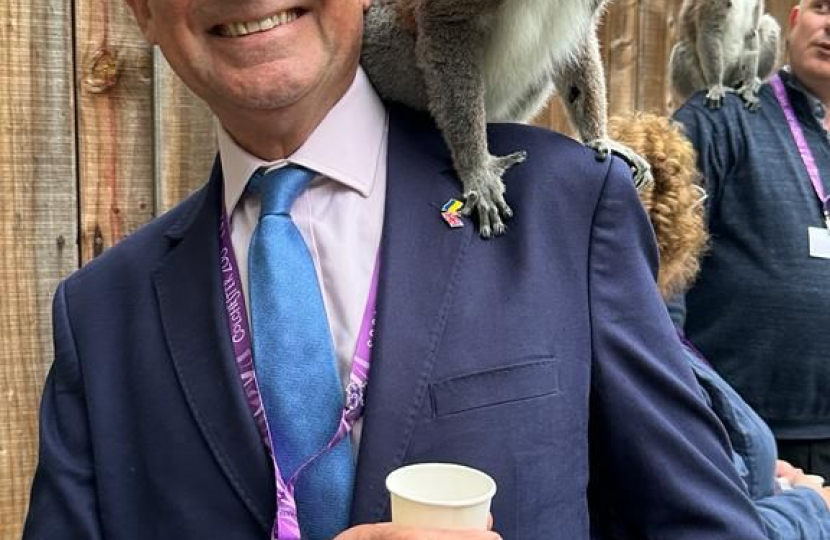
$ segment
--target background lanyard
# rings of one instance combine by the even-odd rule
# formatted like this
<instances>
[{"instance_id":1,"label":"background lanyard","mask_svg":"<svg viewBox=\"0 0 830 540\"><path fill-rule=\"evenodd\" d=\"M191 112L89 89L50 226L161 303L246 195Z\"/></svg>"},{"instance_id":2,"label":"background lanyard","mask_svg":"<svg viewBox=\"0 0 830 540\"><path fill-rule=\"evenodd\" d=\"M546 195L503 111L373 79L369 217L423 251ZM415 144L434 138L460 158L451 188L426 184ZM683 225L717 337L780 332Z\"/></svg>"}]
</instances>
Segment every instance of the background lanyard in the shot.
<instances>
[{"instance_id":1,"label":"background lanyard","mask_svg":"<svg viewBox=\"0 0 830 540\"><path fill-rule=\"evenodd\" d=\"M294 493L294 487L299 476L305 468L348 436L363 413L365 391L368 381L374 332L376 297L378 280L379 258L376 260L368 297L358 337L358 341L351 368L349 385L346 390L346 398L338 429L328 444L298 468L294 475L287 480L282 477L272 447L270 430L264 410L254 367L251 336L245 301L241 286L241 279L229 232L229 223L224 204L220 204L221 209L220 232L220 265L225 304L235 359L247 402L273 465L277 492L276 518L272 530L272 539L277 540L300 540L301 536Z\"/></svg>"},{"instance_id":2,"label":"background lanyard","mask_svg":"<svg viewBox=\"0 0 830 540\"><path fill-rule=\"evenodd\" d=\"M776 98L783 111L803 162L806 168L815 192L821 203L826 227L830 230L830 205L828 205L828 197L824 192L824 187L811 150L808 145L801 126L797 118L786 88L779 74L777 74L770 80Z\"/></svg>"}]
</instances>

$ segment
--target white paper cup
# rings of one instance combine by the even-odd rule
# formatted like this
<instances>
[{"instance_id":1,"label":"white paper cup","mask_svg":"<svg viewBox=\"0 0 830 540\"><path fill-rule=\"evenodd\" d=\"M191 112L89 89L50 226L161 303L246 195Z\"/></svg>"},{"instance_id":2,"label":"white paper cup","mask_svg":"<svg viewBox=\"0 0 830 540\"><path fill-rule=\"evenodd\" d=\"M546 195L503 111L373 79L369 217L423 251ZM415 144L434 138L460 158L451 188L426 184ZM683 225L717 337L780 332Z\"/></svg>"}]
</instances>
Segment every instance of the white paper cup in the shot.
<instances>
[{"instance_id":1,"label":"white paper cup","mask_svg":"<svg viewBox=\"0 0 830 540\"><path fill-rule=\"evenodd\" d=\"M488 475L474 468L455 464L441 463L424 463L402 467L389 474L386 479L386 486L391 496L392 522L401 525L430 528L459 529L475 529L486 530L492 497L496 491L495 481Z\"/></svg>"}]
</instances>

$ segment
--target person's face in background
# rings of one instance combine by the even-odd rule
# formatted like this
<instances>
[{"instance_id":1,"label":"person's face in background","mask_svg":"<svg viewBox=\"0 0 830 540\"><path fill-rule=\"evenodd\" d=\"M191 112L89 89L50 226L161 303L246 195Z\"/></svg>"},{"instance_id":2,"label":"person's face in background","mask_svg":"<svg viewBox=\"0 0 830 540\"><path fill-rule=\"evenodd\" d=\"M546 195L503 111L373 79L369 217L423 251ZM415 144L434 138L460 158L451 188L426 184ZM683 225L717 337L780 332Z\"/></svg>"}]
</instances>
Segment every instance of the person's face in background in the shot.
<instances>
[{"instance_id":1,"label":"person's face in background","mask_svg":"<svg viewBox=\"0 0 830 540\"><path fill-rule=\"evenodd\" d=\"M234 136L233 126L244 126L244 122L262 122L264 118L296 121L296 117L328 110L350 86L358 63L363 25L363 13L372 0L128 0L148 41L158 45L175 71L191 89L207 103Z\"/></svg>"},{"instance_id":2,"label":"person's face in background","mask_svg":"<svg viewBox=\"0 0 830 540\"><path fill-rule=\"evenodd\" d=\"M827 103L830 98L830 0L803 0L799 5L794 7L789 17L789 32L790 64L795 76L823 101Z\"/></svg>"}]
</instances>

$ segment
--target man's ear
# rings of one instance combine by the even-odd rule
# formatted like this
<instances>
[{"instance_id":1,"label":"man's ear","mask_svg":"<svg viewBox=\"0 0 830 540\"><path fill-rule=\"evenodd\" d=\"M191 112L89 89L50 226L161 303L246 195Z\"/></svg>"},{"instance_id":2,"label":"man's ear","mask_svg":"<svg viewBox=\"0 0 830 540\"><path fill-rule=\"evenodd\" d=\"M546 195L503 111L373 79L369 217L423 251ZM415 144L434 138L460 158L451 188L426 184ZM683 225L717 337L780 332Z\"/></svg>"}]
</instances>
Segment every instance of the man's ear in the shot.
<instances>
[{"instance_id":1,"label":"man's ear","mask_svg":"<svg viewBox=\"0 0 830 540\"><path fill-rule=\"evenodd\" d=\"M151 12L149 6L149 0L125 0L128 5L131 9L138 24L146 40L151 44L156 44L155 34L153 30L154 27Z\"/></svg>"},{"instance_id":2,"label":"man's ear","mask_svg":"<svg viewBox=\"0 0 830 540\"><path fill-rule=\"evenodd\" d=\"M796 24L798 17L800 13L800 5L798 4L793 6L790 12L788 19L788 30L791 32Z\"/></svg>"}]
</instances>

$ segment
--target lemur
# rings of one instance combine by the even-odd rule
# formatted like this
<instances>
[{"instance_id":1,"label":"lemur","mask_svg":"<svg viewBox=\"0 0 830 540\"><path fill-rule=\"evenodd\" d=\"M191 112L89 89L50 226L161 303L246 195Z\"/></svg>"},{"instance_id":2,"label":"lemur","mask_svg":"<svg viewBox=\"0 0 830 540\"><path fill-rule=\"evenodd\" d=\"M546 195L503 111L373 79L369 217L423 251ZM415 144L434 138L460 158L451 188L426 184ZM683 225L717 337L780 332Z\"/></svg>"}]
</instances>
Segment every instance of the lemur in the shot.
<instances>
[{"instance_id":1,"label":"lemur","mask_svg":"<svg viewBox=\"0 0 830 540\"><path fill-rule=\"evenodd\" d=\"M570 119L584 143L598 151L598 159L605 159L610 152L621 155L633 168L637 185L650 181L649 164L631 150L608 139L606 131L607 110L605 82L596 30L602 10L610 0L375 0L366 16L361 64L381 96L431 113L451 152L455 168L463 187L464 213L477 212L481 237L502 234L512 211L504 199L503 172L526 158L523 150L499 157L489 154L486 136L486 122L527 122L538 113L556 88L563 94Z\"/></svg>"},{"instance_id":2,"label":"lemur","mask_svg":"<svg viewBox=\"0 0 830 540\"><path fill-rule=\"evenodd\" d=\"M721 107L726 93L734 89L744 101L747 108L757 110L760 105L758 94L762 81L770 76L776 64L780 37L780 26L771 15L764 13L764 0L684 0L680 12L679 39L673 48L670 58L670 79L674 92L684 101L696 91L707 90L706 101L708 107L716 109Z\"/></svg>"}]
</instances>

